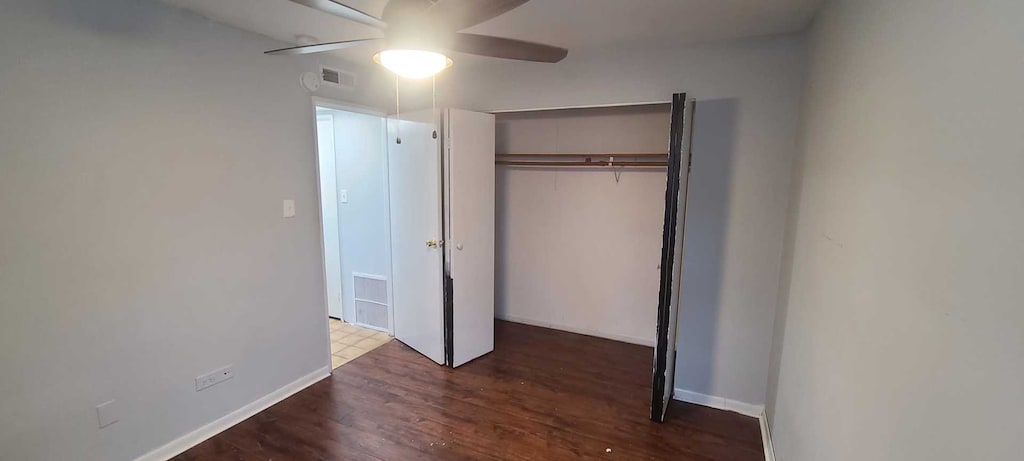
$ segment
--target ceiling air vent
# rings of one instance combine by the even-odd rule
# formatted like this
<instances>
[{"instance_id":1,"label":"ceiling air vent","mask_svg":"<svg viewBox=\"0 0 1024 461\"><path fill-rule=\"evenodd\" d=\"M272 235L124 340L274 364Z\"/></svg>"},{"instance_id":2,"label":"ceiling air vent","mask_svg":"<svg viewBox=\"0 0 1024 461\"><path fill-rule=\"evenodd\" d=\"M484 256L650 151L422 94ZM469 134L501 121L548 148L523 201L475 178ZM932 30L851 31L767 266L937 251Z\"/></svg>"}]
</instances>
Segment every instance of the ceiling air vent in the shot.
<instances>
[{"instance_id":1,"label":"ceiling air vent","mask_svg":"<svg viewBox=\"0 0 1024 461\"><path fill-rule=\"evenodd\" d=\"M341 88L354 89L356 82L355 74L328 67L321 66L321 79L324 84Z\"/></svg>"}]
</instances>

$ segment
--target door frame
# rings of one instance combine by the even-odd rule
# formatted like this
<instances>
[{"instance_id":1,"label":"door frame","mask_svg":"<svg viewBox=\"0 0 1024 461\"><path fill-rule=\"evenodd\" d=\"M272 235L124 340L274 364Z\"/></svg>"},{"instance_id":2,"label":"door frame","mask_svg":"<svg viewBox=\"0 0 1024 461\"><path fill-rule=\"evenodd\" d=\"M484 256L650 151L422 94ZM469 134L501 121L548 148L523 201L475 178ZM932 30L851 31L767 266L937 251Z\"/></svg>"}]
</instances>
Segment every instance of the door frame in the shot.
<instances>
[{"instance_id":1,"label":"door frame","mask_svg":"<svg viewBox=\"0 0 1024 461\"><path fill-rule=\"evenodd\" d=\"M316 186L316 206L318 233L320 248L320 270L323 286L322 296L324 313L323 318L323 328L327 333L326 352L326 367L331 370L330 334L328 302L326 257L325 238L323 233L322 190L320 178L319 153L319 143L317 125L317 107L323 107L337 110L376 116L382 119L382 124L386 124L387 114L380 110L370 107L328 98L313 96L311 100L311 121L313 129L313 153L314 175ZM390 299L393 292L392 282L393 278L390 257L387 263L387 286L389 298L388 314L389 320L388 334L394 336L394 326L393 299ZM388 158L385 151L385 163L384 167L385 193L388 211L387 216L388 233L391 229L390 214L390 192L387 186ZM386 143L386 128L384 138L381 142Z\"/></svg>"}]
</instances>

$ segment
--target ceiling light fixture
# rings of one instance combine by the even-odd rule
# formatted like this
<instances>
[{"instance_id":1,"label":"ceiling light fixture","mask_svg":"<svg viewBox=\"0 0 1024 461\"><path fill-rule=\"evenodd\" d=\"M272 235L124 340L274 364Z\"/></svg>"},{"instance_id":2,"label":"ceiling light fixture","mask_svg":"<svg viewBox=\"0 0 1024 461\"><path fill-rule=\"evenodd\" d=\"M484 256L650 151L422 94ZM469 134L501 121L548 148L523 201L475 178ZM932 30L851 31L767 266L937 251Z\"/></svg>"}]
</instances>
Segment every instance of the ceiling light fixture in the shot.
<instances>
[{"instance_id":1,"label":"ceiling light fixture","mask_svg":"<svg viewBox=\"0 0 1024 461\"><path fill-rule=\"evenodd\" d=\"M374 61L398 75L410 79L420 79L432 76L444 70L452 65L453 61L445 55L437 52L412 49L388 49L379 52L373 56Z\"/></svg>"}]
</instances>

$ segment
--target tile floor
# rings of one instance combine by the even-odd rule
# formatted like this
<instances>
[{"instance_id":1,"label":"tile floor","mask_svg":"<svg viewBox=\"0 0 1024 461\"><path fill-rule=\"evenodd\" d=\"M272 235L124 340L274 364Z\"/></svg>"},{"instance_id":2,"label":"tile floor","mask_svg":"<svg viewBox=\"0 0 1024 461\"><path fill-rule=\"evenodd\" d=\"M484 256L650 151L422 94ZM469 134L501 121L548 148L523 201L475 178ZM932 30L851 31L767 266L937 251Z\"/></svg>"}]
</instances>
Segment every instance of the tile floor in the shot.
<instances>
[{"instance_id":1,"label":"tile floor","mask_svg":"<svg viewBox=\"0 0 1024 461\"><path fill-rule=\"evenodd\" d=\"M386 333L345 323L337 319L329 318L330 329L332 370L390 341L392 338Z\"/></svg>"}]
</instances>

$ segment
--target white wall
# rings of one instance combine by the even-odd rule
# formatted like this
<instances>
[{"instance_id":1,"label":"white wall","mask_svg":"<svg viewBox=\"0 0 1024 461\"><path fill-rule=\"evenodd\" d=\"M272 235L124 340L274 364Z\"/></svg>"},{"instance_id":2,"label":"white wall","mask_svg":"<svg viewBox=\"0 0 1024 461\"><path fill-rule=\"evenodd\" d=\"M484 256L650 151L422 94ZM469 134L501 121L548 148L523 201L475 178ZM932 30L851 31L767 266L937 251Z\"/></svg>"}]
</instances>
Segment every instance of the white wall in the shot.
<instances>
[{"instance_id":1,"label":"white wall","mask_svg":"<svg viewBox=\"0 0 1024 461\"><path fill-rule=\"evenodd\" d=\"M1024 312L1020 285L1024 277L1024 187L1020 179L1024 166L1024 90L1024 3L1016 0L961 2L854 0L830 2L817 18L811 37L811 63L800 139L802 159L795 181L786 264L768 407L777 458L788 461L871 460L1020 460L1020 436L1024 431Z\"/></svg>"},{"instance_id":2,"label":"white wall","mask_svg":"<svg viewBox=\"0 0 1024 461\"><path fill-rule=\"evenodd\" d=\"M439 102L479 110L490 110L670 100L672 92L686 91L699 100L695 120L693 174L691 180L684 290L676 384L682 389L758 405L763 403L777 292L798 104L803 73L803 44L801 36L784 36L688 47L674 47L669 43L639 43L601 50L572 50L564 62L554 65L482 59L462 59L439 83ZM579 245L598 251L609 242L593 240ZM664 189L664 176L650 175L658 184L649 187ZM656 329L652 319L648 329Z\"/></svg>"},{"instance_id":3,"label":"white wall","mask_svg":"<svg viewBox=\"0 0 1024 461\"><path fill-rule=\"evenodd\" d=\"M659 285L662 228L664 213L666 174L665 169L619 169L619 182L608 168L547 168L499 166L496 171L496 316L503 319L551 327L650 346L654 344ZM537 153L666 152L669 137L670 105L622 108L500 114L497 118L497 153Z\"/></svg>"},{"instance_id":4,"label":"white wall","mask_svg":"<svg viewBox=\"0 0 1024 461\"><path fill-rule=\"evenodd\" d=\"M261 52L281 44L215 24L149 0L29 1L5 2L0 20L0 332L0 458L15 460L122 460L135 458L329 364L316 199L314 118L310 95L298 86L300 72L315 68L316 61L264 56ZM236 378L196 394L195 376L232 363ZM94 405L115 398L120 406L121 422L98 430ZM296 199L298 216L282 220L282 198ZM373 103L356 92L329 95Z\"/></svg>"},{"instance_id":5,"label":"white wall","mask_svg":"<svg viewBox=\"0 0 1024 461\"><path fill-rule=\"evenodd\" d=\"M333 115L337 175L337 193L347 191L348 203L338 203L341 243L341 266L344 319L349 322L357 322L353 284L353 272L390 278L390 238L385 125L383 117L339 110L326 110Z\"/></svg>"}]
</instances>

